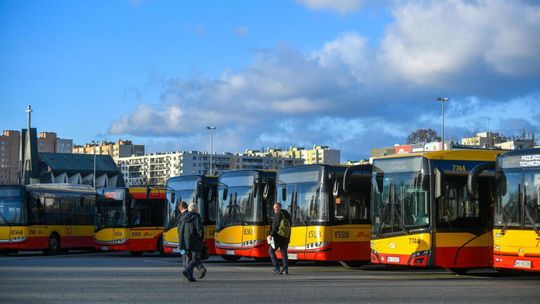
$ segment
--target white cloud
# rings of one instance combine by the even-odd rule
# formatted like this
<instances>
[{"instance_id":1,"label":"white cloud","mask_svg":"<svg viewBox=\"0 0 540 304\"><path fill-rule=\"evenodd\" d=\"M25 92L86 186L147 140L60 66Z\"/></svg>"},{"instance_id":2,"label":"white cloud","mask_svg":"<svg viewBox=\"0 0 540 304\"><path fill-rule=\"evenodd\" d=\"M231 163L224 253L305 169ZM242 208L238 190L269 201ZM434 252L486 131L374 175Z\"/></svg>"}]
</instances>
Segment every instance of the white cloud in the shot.
<instances>
[{"instance_id":1,"label":"white cloud","mask_svg":"<svg viewBox=\"0 0 540 304\"><path fill-rule=\"evenodd\" d=\"M380 64L387 67L388 75L397 73L403 79L409 80L419 85L433 84L442 82L478 67L489 69L502 76L520 76L540 73L540 34L540 8L517 1L504 1L494 0L472 1L445 0L447 1L415 1L396 7L393 11L395 23L389 27L383 40L379 57Z\"/></svg>"},{"instance_id":2,"label":"white cloud","mask_svg":"<svg viewBox=\"0 0 540 304\"><path fill-rule=\"evenodd\" d=\"M540 130L538 106L540 102L540 8L523 2L446 0L442 1L417 1L399 2L393 10L395 20L388 26L379 46L369 44L366 38L354 32L344 33L305 54L284 46L257 52L251 65L237 71L224 71L218 78L207 80L156 77L154 81L165 87L157 105L141 105L112 124L108 133L156 137L177 137L193 149L206 149L206 143L199 142L206 134L206 125L217 125L222 147L234 151L273 145L312 145L324 142L342 149L344 156L367 152L369 148L403 142L408 133L418 128L430 127L439 130L440 105L433 100L437 96L450 96L446 119L449 134L458 136L482 127L483 117L491 117L491 127L503 128L503 124L528 126ZM519 95L528 102L517 102Z\"/></svg>"},{"instance_id":3,"label":"white cloud","mask_svg":"<svg viewBox=\"0 0 540 304\"><path fill-rule=\"evenodd\" d=\"M313 10L328 10L337 12L343 14L350 13L358 10L361 6L363 2L362 0L297 0L297 2Z\"/></svg>"}]
</instances>

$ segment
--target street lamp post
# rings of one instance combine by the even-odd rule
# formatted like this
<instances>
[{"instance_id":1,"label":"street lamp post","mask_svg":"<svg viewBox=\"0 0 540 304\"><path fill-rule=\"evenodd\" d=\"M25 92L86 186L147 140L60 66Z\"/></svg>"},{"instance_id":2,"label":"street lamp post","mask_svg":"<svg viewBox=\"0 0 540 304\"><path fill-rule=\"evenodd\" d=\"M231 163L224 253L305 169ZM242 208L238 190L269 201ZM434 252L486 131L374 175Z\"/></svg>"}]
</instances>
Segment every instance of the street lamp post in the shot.
<instances>
[{"instance_id":1,"label":"street lamp post","mask_svg":"<svg viewBox=\"0 0 540 304\"><path fill-rule=\"evenodd\" d=\"M436 100L439 102L441 102L442 108L442 150L446 149L445 148L445 133L444 116L444 103L447 102L448 102L449 98L443 97L438 97Z\"/></svg>"},{"instance_id":2,"label":"street lamp post","mask_svg":"<svg viewBox=\"0 0 540 304\"><path fill-rule=\"evenodd\" d=\"M93 148L93 183L94 191L96 188L96 146L98 142L93 140L91 141Z\"/></svg>"},{"instance_id":3,"label":"street lamp post","mask_svg":"<svg viewBox=\"0 0 540 304\"><path fill-rule=\"evenodd\" d=\"M210 163L209 174L212 175L213 175L213 154L214 149L213 144L214 132L216 129L216 127L214 126L207 126L207 129L210 130L211 136L211 141L210 158Z\"/></svg>"}]
</instances>

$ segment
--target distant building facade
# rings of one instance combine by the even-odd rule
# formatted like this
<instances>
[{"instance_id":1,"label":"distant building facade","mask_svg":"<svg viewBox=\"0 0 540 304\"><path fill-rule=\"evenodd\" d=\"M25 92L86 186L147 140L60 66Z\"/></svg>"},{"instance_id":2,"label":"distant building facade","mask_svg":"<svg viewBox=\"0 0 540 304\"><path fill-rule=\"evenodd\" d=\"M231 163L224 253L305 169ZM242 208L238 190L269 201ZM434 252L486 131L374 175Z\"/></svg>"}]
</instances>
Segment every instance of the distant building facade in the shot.
<instances>
[{"instance_id":1,"label":"distant building facade","mask_svg":"<svg viewBox=\"0 0 540 304\"><path fill-rule=\"evenodd\" d=\"M99 145L95 145L88 143L83 146L76 146L72 148L73 153L78 154L90 154L105 155L109 155L115 159L123 157L137 156L141 156L145 154L145 146L133 144L131 140L121 140L121 139L115 142L109 142L105 141L100 143Z\"/></svg>"},{"instance_id":2,"label":"distant building facade","mask_svg":"<svg viewBox=\"0 0 540 304\"><path fill-rule=\"evenodd\" d=\"M316 145L311 149L307 149L303 147L290 147L289 150L283 150L274 148L270 148L265 151L251 150L247 150L245 154L248 155L259 156L264 157L264 156L288 158L297 159L304 159L304 164L339 164L341 156L340 150L334 149L330 149L328 146Z\"/></svg>"},{"instance_id":3,"label":"distant building facade","mask_svg":"<svg viewBox=\"0 0 540 304\"><path fill-rule=\"evenodd\" d=\"M0 137L0 184L14 184L18 183L19 177L19 158L20 136L20 131L9 130L5 130Z\"/></svg>"},{"instance_id":4,"label":"distant building facade","mask_svg":"<svg viewBox=\"0 0 540 304\"><path fill-rule=\"evenodd\" d=\"M19 182L19 159L21 135L21 131L5 130L0 137L0 184L15 184ZM53 132L40 132L37 138L37 148L39 153L71 153L73 145L73 139L68 139L58 138L57 134Z\"/></svg>"},{"instance_id":5,"label":"distant building facade","mask_svg":"<svg viewBox=\"0 0 540 304\"><path fill-rule=\"evenodd\" d=\"M174 176L196 174L210 174L210 154L205 152L193 151L176 151L177 152L147 154L142 156L121 157L115 160L122 173L125 183L130 186L145 185L165 185L167 179ZM217 175L224 171L239 169L272 169L276 170L282 167L285 167L304 164L303 159L297 159L280 157L264 156L259 156L243 154L223 153L212 155L212 173Z\"/></svg>"}]
</instances>

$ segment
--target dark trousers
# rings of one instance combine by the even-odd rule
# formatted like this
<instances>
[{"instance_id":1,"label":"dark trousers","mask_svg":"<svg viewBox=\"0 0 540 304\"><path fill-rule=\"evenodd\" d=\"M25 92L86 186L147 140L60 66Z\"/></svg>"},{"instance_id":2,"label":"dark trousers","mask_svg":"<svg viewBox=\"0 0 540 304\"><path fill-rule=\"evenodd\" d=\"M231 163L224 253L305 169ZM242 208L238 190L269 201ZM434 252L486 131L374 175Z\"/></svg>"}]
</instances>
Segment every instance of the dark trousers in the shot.
<instances>
[{"instance_id":1,"label":"dark trousers","mask_svg":"<svg viewBox=\"0 0 540 304\"><path fill-rule=\"evenodd\" d=\"M281 245L278 249L280 250L282 257L282 266L283 271L288 271L288 258L287 253L288 245ZM276 249L272 248L272 246L269 246L269 252L272 263L275 269L279 269L279 265L276 254L275 253Z\"/></svg>"},{"instance_id":2,"label":"dark trousers","mask_svg":"<svg viewBox=\"0 0 540 304\"><path fill-rule=\"evenodd\" d=\"M193 277L193 272L194 268L197 268L200 272L204 267L201 261L201 252L199 251L185 251L185 252L182 256L184 268L186 272L191 276L189 277Z\"/></svg>"}]
</instances>

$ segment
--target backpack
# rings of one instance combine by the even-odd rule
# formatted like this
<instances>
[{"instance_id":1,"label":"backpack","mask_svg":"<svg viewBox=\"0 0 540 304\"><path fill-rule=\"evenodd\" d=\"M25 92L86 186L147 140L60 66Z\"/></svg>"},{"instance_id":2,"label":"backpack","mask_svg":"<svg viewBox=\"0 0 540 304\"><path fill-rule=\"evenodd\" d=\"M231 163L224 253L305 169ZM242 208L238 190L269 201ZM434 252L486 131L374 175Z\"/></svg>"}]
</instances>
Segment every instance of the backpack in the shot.
<instances>
[{"instance_id":1,"label":"backpack","mask_svg":"<svg viewBox=\"0 0 540 304\"><path fill-rule=\"evenodd\" d=\"M277 234L285 238L289 238L291 233L291 225L289 220L284 216L283 215L279 225Z\"/></svg>"}]
</instances>

